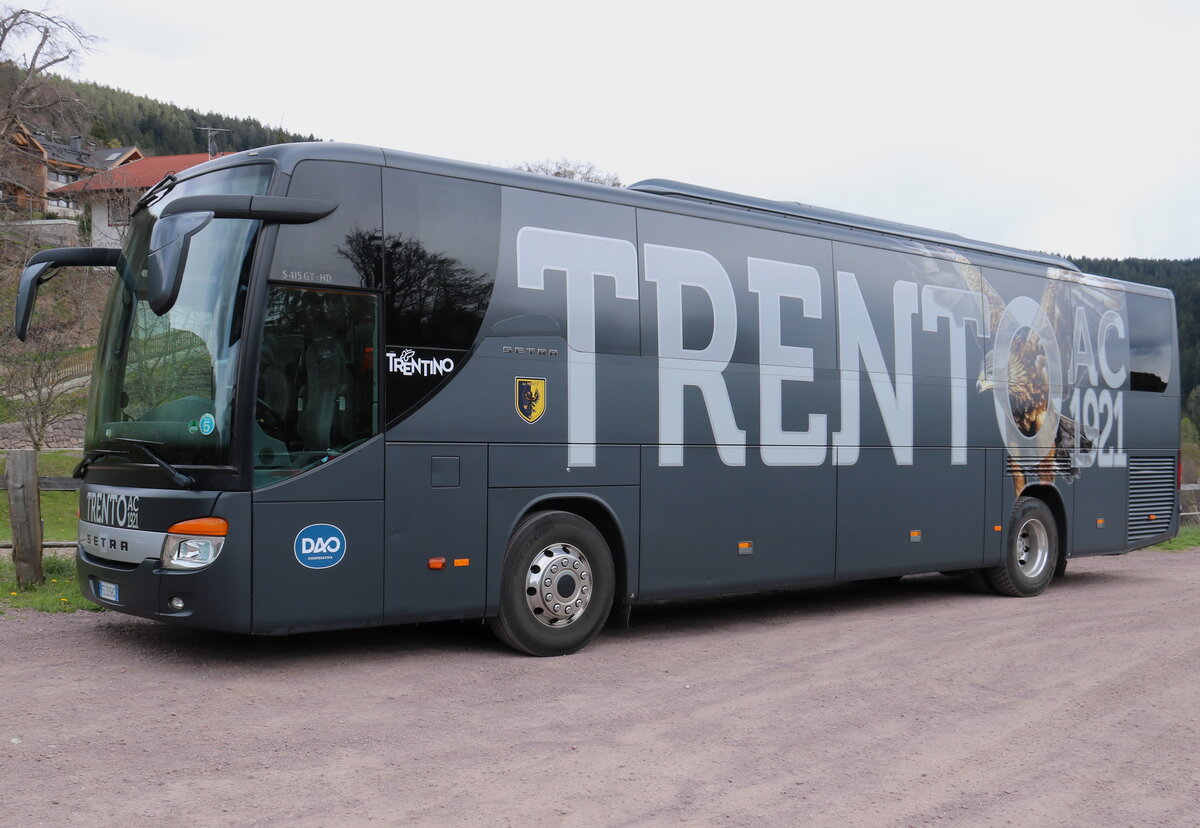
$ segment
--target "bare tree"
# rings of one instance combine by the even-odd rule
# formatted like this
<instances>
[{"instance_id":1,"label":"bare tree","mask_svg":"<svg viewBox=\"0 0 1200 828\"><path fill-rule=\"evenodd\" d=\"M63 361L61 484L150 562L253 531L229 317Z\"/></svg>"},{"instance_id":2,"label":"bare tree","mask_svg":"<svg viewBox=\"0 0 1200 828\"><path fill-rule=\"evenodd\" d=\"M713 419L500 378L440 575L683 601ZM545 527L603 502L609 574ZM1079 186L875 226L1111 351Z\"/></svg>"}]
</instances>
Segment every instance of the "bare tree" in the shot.
<instances>
[{"instance_id":1,"label":"bare tree","mask_svg":"<svg viewBox=\"0 0 1200 828\"><path fill-rule=\"evenodd\" d=\"M43 581L41 562L41 536L37 470L37 452L45 445L50 428L81 408L74 394L87 386L90 355L79 347L82 316L93 302L85 301L82 283L96 280L85 277L56 279L44 285L27 342L16 340L9 313L0 329L0 394L31 448L8 450L8 493L13 533L13 555L19 585L26 586ZM13 308L17 278L28 255L37 247L14 226L0 232L0 307Z\"/></svg>"},{"instance_id":2,"label":"bare tree","mask_svg":"<svg viewBox=\"0 0 1200 828\"><path fill-rule=\"evenodd\" d=\"M607 173L597 168L593 163L564 158L556 160L547 160L532 162L526 162L513 166L514 169L568 179L585 181L615 187L623 186L617 175L613 173Z\"/></svg>"},{"instance_id":3,"label":"bare tree","mask_svg":"<svg viewBox=\"0 0 1200 828\"><path fill-rule=\"evenodd\" d=\"M36 451L45 444L48 428L72 412L68 394L88 377L87 367L79 368L78 342L86 302L81 301L80 286L69 280L56 280L54 286L46 285L31 337L26 343L17 343L10 326L0 332L0 393L8 400L33 449L9 451L9 496L13 533L13 555L19 584L25 586L44 580L41 564L41 533ZM5 81L0 91L0 187L18 203L23 194L30 209L44 204L46 174L44 153L33 137L33 126L81 126L87 107L52 82L48 72L71 66L95 41L70 19L45 11L0 6L0 65ZM0 256L0 296L9 299L0 305L11 308L20 267L37 246L14 227L3 228Z\"/></svg>"},{"instance_id":4,"label":"bare tree","mask_svg":"<svg viewBox=\"0 0 1200 828\"><path fill-rule=\"evenodd\" d=\"M52 82L49 71L74 65L80 55L90 50L95 38L85 33L69 18L43 11L0 6L0 69L4 70L5 82L0 90L0 186L15 197L18 192L30 193L30 207L43 201L45 181L45 161L31 137L33 126L81 128L89 112L83 102Z\"/></svg>"},{"instance_id":5,"label":"bare tree","mask_svg":"<svg viewBox=\"0 0 1200 828\"><path fill-rule=\"evenodd\" d=\"M90 50L96 38L87 34L73 21L66 17L41 11L0 6L0 62L18 68L17 80L0 103L0 139L6 142L11 132L28 123L39 113L58 118L70 110L83 111L82 102L51 82L48 76L49 70L75 65L80 55ZM14 54L22 45L27 47L21 54Z\"/></svg>"},{"instance_id":6,"label":"bare tree","mask_svg":"<svg viewBox=\"0 0 1200 828\"><path fill-rule=\"evenodd\" d=\"M89 366L83 363L87 356L74 345L74 336L67 323L59 322L48 325L46 319L39 319L23 344L12 338L7 338L0 345L0 359L5 364L0 372L0 391L15 411L15 418L31 447L36 451L45 448L51 427L79 412L80 402L68 398L71 392L87 388Z\"/></svg>"}]
</instances>

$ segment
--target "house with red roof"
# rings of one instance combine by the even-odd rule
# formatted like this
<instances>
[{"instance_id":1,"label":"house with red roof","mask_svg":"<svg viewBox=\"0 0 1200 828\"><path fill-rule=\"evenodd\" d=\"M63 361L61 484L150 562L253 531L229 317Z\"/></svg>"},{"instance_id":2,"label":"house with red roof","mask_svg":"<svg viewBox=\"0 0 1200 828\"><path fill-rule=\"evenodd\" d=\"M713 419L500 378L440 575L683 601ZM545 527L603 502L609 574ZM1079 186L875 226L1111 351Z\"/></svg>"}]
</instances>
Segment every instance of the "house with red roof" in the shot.
<instances>
[{"instance_id":1,"label":"house with red roof","mask_svg":"<svg viewBox=\"0 0 1200 828\"><path fill-rule=\"evenodd\" d=\"M130 213L143 192L168 175L178 173L209 160L210 156L207 152L181 155L145 157L53 190L49 196L79 201L91 207L91 232L90 245L97 247L119 247L123 244L128 226Z\"/></svg>"},{"instance_id":2,"label":"house with red roof","mask_svg":"<svg viewBox=\"0 0 1200 828\"><path fill-rule=\"evenodd\" d=\"M142 158L142 154L137 147L101 147L94 141L85 141L82 135L65 137L55 133L31 129L17 123L8 135L11 152L7 153L5 179L0 186L0 204L12 211L47 212L55 213L61 218L73 218L79 215L78 205L68 198L47 197L50 191L61 186Z\"/></svg>"}]
</instances>

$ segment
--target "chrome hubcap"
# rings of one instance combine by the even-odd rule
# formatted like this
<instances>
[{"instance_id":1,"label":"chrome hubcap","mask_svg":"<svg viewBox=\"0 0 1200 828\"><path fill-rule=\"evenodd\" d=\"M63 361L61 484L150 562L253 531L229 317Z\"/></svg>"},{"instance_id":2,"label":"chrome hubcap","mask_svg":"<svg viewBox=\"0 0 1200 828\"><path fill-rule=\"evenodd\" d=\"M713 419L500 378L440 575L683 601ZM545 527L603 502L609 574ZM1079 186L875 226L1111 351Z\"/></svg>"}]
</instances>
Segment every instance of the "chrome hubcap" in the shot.
<instances>
[{"instance_id":1,"label":"chrome hubcap","mask_svg":"<svg viewBox=\"0 0 1200 828\"><path fill-rule=\"evenodd\" d=\"M552 627L560 627L573 623L586 611L592 591L592 572L586 557L581 550L569 544L557 543L546 547L533 558L527 574L527 603L532 614L542 624Z\"/></svg>"},{"instance_id":2,"label":"chrome hubcap","mask_svg":"<svg viewBox=\"0 0 1200 828\"><path fill-rule=\"evenodd\" d=\"M1049 564L1049 547L1047 530L1039 519L1031 518L1022 523L1013 539L1014 548L1016 553L1018 567L1023 575L1031 579L1037 579Z\"/></svg>"}]
</instances>

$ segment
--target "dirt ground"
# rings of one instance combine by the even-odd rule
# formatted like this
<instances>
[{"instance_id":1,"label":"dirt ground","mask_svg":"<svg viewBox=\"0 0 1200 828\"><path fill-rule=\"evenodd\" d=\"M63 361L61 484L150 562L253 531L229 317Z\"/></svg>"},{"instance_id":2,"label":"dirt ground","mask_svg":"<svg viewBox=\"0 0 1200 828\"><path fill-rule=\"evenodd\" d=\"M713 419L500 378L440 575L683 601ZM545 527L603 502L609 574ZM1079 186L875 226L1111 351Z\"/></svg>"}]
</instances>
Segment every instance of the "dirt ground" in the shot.
<instances>
[{"instance_id":1,"label":"dirt ground","mask_svg":"<svg viewBox=\"0 0 1200 828\"><path fill-rule=\"evenodd\" d=\"M630 630L611 628L579 655L539 660L505 651L477 624L451 624L263 640L193 632L115 614L44 615L22 610L0 617L0 825L138 825L573 824L640 825L647 823L877 825L1195 825L1200 819L1200 727L1200 553L1146 550L1123 557L1077 560L1045 595L1028 600L972 595L944 576L911 577L890 586L848 586L637 610Z\"/></svg>"}]
</instances>

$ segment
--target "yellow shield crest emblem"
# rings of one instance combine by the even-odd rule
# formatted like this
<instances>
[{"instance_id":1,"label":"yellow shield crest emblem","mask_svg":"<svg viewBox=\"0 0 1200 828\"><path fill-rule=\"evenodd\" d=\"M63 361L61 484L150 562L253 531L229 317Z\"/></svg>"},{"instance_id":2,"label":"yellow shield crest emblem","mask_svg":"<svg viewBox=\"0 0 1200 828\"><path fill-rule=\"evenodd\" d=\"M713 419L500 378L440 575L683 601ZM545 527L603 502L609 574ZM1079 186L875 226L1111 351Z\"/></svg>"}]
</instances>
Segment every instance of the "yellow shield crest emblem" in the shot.
<instances>
[{"instance_id":1,"label":"yellow shield crest emblem","mask_svg":"<svg viewBox=\"0 0 1200 828\"><path fill-rule=\"evenodd\" d=\"M532 378L516 377L515 382L515 400L516 410L523 420L531 424L537 422L543 415L546 409L546 380L542 378Z\"/></svg>"}]
</instances>

